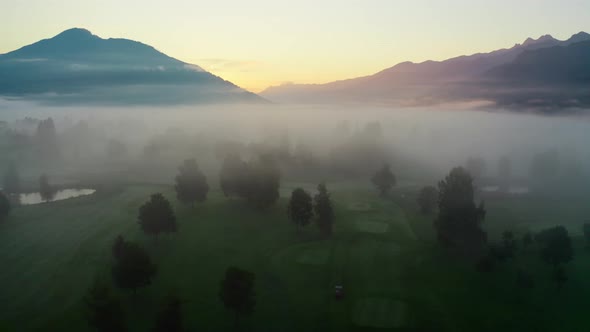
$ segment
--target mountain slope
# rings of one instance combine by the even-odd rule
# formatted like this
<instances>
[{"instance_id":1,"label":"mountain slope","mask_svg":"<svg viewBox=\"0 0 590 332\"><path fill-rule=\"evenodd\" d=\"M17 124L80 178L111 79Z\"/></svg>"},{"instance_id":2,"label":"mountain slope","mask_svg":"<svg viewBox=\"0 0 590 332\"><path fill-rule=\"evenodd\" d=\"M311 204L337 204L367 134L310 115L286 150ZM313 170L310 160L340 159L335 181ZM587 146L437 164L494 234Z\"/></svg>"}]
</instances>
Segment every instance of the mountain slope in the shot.
<instances>
[{"instance_id":1,"label":"mountain slope","mask_svg":"<svg viewBox=\"0 0 590 332\"><path fill-rule=\"evenodd\" d=\"M145 44L125 39L103 39L83 29L69 29L50 39L46 39L0 56L0 95L36 99L48 102L54 102L135 104L150 103L174 104L252 102L265 102L262 98L195 66L170 57Z\"/></svg>"},{"instance_id":2,"label":"mountain slope","mask_svg":"<svg viewBox=\"0 0 590 332\"><path fill-rule=\"evenodd\" d=\"M566 46L559 46L523 52L512 62L494 68L486 74L490 77L504 82L523 83L530 83L548 85L553 85L558 83L569 84L586 84L590 83L590 41L583 41Z\"/></svg>"},{"instance_id":3,"label":"mountain slope","mask_svg":"<svg viewBox=\"0 0 590 332\"><path fill-rule=\"evenodd\" d=\"M523 52L512 62L493 68L483 75L480 84L484 87L482 97L494 100L499 104L505 106L542 108L548 110L552 110L564 108L590 108L590 41L583 41L564 46L559 46Z\"/></svg>"},{"instance_id":4,"label":"mountain slope","mask_svg":"<svg viewBox=\"0 0 590 332\"><path fill-rule=\"evenodd\" d=\"M557 40L549 35L543 36L536 40L529 38L522 44L518 44L509 49L504 49L482 54L476 54L469 56L462 56L443 61L428 61L421 63L404 62L370 76L363 77L318 85L298 85L294 84L275 87L271 87L260 93L264 97L277 102L326 103L340 102L349 103L370 103L393 105L424 105L448 101L469 100L482 95L481 86L472 86L473 82L482 80L481 76L485 75L494 68L517 60L522 53L559 46L566 46L590 39L590 35L581 32L564 41Z\"/></svg>"}]
</instances>

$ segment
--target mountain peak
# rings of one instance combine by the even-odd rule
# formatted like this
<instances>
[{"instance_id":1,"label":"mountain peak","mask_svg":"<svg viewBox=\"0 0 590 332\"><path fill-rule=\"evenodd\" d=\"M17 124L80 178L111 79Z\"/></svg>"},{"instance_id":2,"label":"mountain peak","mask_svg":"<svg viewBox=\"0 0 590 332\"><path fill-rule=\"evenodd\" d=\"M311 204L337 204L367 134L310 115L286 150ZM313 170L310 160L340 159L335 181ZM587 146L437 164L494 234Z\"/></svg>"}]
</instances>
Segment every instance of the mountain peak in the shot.
<instances>
[{"instance_id":1,"label":"mountain peak","mask_svg":"<svg viewBox=\"0 0 590 332\"><path fill-rule=\"evenodd\" d=\"M98 37L92 34L89 30L81 28L72 28L67 30L66 30L55 36L54 38L63 39L77 39L98 38Z\"/></svg>"},{"instance_id":2,"label":"mountain peak","mask_svg":"<svg viewBox=\"0 0 590 332\"><path fill-rule=\"evenodd\" d=\"M522 45L524 46L528 46L536 44L541 43L552 41L556 41L557 40L550 35L548 34L542 36L537 39L530 38L530 37L525 40Z\"/></svg>"},{"instance_id":3,"label":"mountain peak","mask_svg":"<svg viewBox=\"0 0 590 332\"><path fill-rule=\"evenodd\" d=\"M580 32L575 34L571 36L569 40L567 40L571 43L573 43L590 40L590 34L587 33L583 31Z\"/></svg>"}]
</instances>

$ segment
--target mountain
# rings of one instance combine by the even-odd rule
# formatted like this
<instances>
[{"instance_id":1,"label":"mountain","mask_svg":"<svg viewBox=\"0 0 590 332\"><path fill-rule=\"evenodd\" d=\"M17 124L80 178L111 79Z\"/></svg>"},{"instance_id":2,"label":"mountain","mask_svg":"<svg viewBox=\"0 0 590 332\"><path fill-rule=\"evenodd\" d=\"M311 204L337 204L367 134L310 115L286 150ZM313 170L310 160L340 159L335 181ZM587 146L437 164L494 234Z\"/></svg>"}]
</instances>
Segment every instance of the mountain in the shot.
<instances>
[{"instance_id":1,"label":"mountain","mask_svg":"<svg viewBox=\"0 0 590 332\"><path fill-rule=\"evenodd\" d=\"M429 105L442 102L471 100L491 96L482 89L498 85L499 81L494 85L487 84L486 77L493 69L519 60L522 54L555 47L562 48L585 41L590 41L590 35L581 32L564 41L558 40L549 35L534 39L530 38L521 44L517 44L511 48L449 59L444 61L428 61L421 63L404 62L370 76L316 85L305 85L291 84L268 88L259 94L268 99L277 102L322 103L370 103L390 105ZM544 67L537 67L537 70L542 71Z\"/></svg>"},{"instance_id":2,"label":"mountain","mask_svg":"<svg viewBox=\"0 0 590 332\"><path fill-rule=\"evenodd\" d=\"M523 52L512 62L497 67L490 70L487 75L491 78L506 82L525 84L547 85L562 84L590 84L590 40L576 43L563 47L559 46L546 48Z\"/></svg>"},{"instance_id":3,"label":"mountain","mask_svg":"<svg viewBox=\"0 0 590 332\"><path fill-rule=\"evenodd\" d=\"M490 96L499 104L506 106L529 107L539 107L551 109L556 109L568 107L581 108L590 107L590 40L565 45L526 51L520 54L514 61L491 69L483 75L480 84L494 95Z\"/></svg>"},{"instance_id":4,"label":"mountain","mask_svg":"<svg viewBox=\"0 0 590 332\"><path fill-rule=\"evenodd\" d=\"M184 104L207 103L265 102L264 99L214 75L197 66L180 61L164 54L149 45L126 39L103 39L84 29L75 28L63 32L52 38L43 40L8 53L0 55L0 96L34 99L52 103L146 104Z\"/></svg>"}]
</instances>

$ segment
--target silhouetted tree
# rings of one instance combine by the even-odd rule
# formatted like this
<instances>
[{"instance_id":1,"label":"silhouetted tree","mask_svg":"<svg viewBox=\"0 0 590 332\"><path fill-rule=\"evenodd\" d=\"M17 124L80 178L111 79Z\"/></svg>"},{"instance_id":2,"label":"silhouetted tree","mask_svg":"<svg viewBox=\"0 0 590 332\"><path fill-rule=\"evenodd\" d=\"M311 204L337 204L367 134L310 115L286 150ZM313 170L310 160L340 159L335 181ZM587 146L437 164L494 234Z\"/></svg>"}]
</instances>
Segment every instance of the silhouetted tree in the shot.
<instances>
[{"instance_id":1,"label":"silhouetted tree","mask_svg":"<svg viewBox=\"0 0 590 332\"><path fill-rule=\"evenodd\" d=\"M10 212L11 208L10 202L3 192L0 191L0 222L4 221L8 216Z\"/></svg>"},{"instance_id":2,"label":"silhouetted tree","mask_svg":"<svg viewBox=\"0 0 590 332\"><path fill-rule=\"evenodd\" d=\"M116 259L120 259L122 256L124 252L126 247L125 247L127 243L123 237L124 236L119 235L115 240L112 249L113 257Z\"/></svg>"},{"instance_id":3,"label":"silhouetted tree","mask_svg":"<svg viewBox=\"0 0 590 332\"><path fill-rule=\"evenodd\" d=\"M513 233L509 231L505 231L502 235L502 245L490 245L490 256L494 257L497 261L502 262L508 259L513 258L517 245L516 240Z\"/></svg>"},{"instance_id":4,"label":"silhouetted tree","mask_svg":"<svg viewBox=\"0 0 590 332\"><path fill-rule=\"evenodd\" d=\"M149 201L140 207L139 214L139 222L142 228L145 233L156 237L161 233L168 233L177 231L176 217L175 216L170 203L162 194L158 193L152 195Z\"/></svg>"},{"instance_id":5,"label":"silhouetted tree","mask_svg":"<svg viewBox=\"0 0 590 332\"><path fill-rule=\"evenodd\" d=\"M176 296L172 296L167 298L156 318L156 321L152 332L179 332L183 331L182 306L181 302Z\"/></svg>"},{"instance_id":6,"label":"silhouetted tree","mask_svg":"<svg viewBox=\"0 0 590 332\"><path fill-rule=\"evenodd\" d=\"M115 253L115 263L112 269L113 278L117 286L124 289L130 289L134 292L139 288L148 286L158 270L155 265L151 260L147 252L135 243L125 242L119 255Z\"/></svg>"},{"instance_id":7,"label":"silhouetted tree","mask_svg":"<svg viewBox=\"0 0 590 332\"><path fill-rule=\"evenodd\" d=\"M43 200L48 201L52 200L55 196L56 190L50 185L49 180L47 175L44 174L40 176L39 181L39 192Z\"/></svg>"},{"instance_id":8,"label":"silhouetted tree","mask_svg":"<svg viewBox=\"0 0 590 332\"><path fill-rule=\"evenodd\" d=\"M225 277L221 284L220 295L221 300L226 308L234 311L235 315L235 324L237 326L240 315L249 314L253 312L256 302L254 289L255 275L251 272L234 267L231 267L226 270Z\"/></svg>"},{"instance_id":9,"label":"silhouetted tree","mask_svg":"<svg viewBox=\"0 0 590 332\"><path fill-rule=\"evenodd\" d=\"M503 245L510 258L514 257L514 253L517 247L516 238L515 240L514 234L510 231L506 231L502 233Z\"/></svg>"},{"instance_id":10,"label":"silhouetted tree","mask_svg":"<svg viewBox=\"0 0 590 332\"><path fill-rule=\"evenodd\" d=\"M386 196L396 184L396 180L395 176L391 171L389 165L384 165L381 169L376 172L371 179L372 183L376 186L379 191L381 196Z\"/></svg>"},{"instance_id":11,"label":"silhouetted tree","mask_svg":"<svg viewBox=\"0 0 590 332\"><path fill-rule=\"evenodd\" d=\"M10 163L4 175L3 182L3 189L5 193L10 194L17 194L21 191L19 174L15 164L14 163Z\"/></svg>"},{"instance_id":12,"label":"silhouetted tree","mask_svg":"<svg viewBox=\"0 0 590 332\"><path fill-rule=\"evenodd\" d=\"M280 174L279 170L273 157L265 156L261 157L258 161L247 163L242 162L236 155L229 155L224 161L220 175L221 186L223 191L226 196L237 196L244 199L257 208L261 209L265 209L273 205L279 199Z\"/></svg>"},{"instance_id":13,"label":"silhouetted tree","mask_svg":"<svg viewBox=\"0 0 590 332\"><path fill-rule=\"evenodd\" d=\"M485 209L482 201L478 208L474 202L474 197L473 180L468 172L464 169L460 167L452 170L446 178L439 183L439 213L434 223L437 233L439 242L445 246L454 249L467 256L480 256L487 242L487 235L482 229L480 224L485 217Z\"/></svg>"},{"instance_id":14,"label":"silhouetted tree","mask_svg":"<svg viewBox=\"0 0 590 332\"><path fill-rule=\"evenodd\" d=\"M332 234L332 230L334 221L334 213L330 196L327 189L326 185L322 183L318 185L318 194L315 195L314 200L314 210L317 217L317 223L319 228L321 232L324 236L328 236Z\"/></svg>"},{"instance_id":15,"label":"silhouetted tree","mask_svg":"<svg viewBox=\"0 0 590 332\"><path fill-rule=\"evenodd\" d=\"M312 199L309 193L301 188L296 188L292 193L290 201L288 207L287 211L289 219L297 226L297 230L299 231L301 227L308 225L310 221L313 216L313 212Z\"/></svg>"},{"instance_id":16,"label":"silhouetted tree","mask_svg":"<svg viewBox=\"0 0 590 332\"><path fill-rule=\"evenodd\" d=\"M573 250L570 237L566 228L562 226L558 226L541 231L537 235L536 240L542 244L541 255L542 259L549 264L553 265L556 269L558 265L569 262L573 257Z\"/></svg>"},{"instance_id":17,"label":"silhouetted tree","mask_svg":"<svg viewBox=\"0 0 590 332\"><path fill-rule=\"evenodd\" d=\"M254 206L260 209L265 209L273 205L279 199L280 173L276 164L271 158L261 158L261 160L250 165L249 170L249 175L245 182L246 187L243 191L246 195L246 199Z\"/></svg>"},{"instance_id":18,"label":"silhouetted tree","mask_svg":"<svg viewBox=\"0 0 590 332\"><path fill-rule=\"evenodd\" d=\"M438 190L433 186L427 186L422 188L417 198L417 202L419 206L422 213L427 214L431 214L436 210L436 206L438 201Z\"/></svg>"},{"instance_id":19,"label":"silhouetted tree","mask_svg":"<svg viewBox=\"0 0 590 332\"><path fill-rule=\"evenodd\" d=\"M184 161L184 164L179 167L179 173L175 179L176 182L175 187L178 200L184 203L191 204L195 202L202 202L206 200L209 189L205 176L203 175L194 159Z\"/></svg>"},{"instance_id":20,"label":"silhouetted tree","mask_svg":"<svg viewBox=\"0 0 590 332\"><path fill-rule=\"evenodd\" d=\"M224 194L226 197L237 196L244 196L243 188L248 176L248 165L240 159L237 154L228 154L225 158L220 173L220 185Z\"/></svg>"},{"instance_id":21,"label":"silhouetted tree","mask_svg":"<svg viewBox=\"0 0 590 332\"><path fill-rule=\"evenodd\" d=\"M121 332L128 331L125 322L125 314L119 300L113 293L109 286L104 282L97 279L88 291L84 298L84 302L86 306L86 318L89 325L97 331L102 332Z\"/></svg>"}]
</instances>

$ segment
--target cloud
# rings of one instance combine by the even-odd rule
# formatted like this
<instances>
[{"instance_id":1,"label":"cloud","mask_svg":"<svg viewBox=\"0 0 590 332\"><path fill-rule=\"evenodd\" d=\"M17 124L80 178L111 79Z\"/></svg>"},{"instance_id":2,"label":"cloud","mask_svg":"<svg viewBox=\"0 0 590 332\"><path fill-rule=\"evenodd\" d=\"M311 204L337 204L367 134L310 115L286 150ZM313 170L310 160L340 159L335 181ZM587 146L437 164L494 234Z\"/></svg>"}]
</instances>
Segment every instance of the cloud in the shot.
<instances>
[{"instance_id":1,"label":"cloud","mask_svg":"<svg viewBox=\"0 0 590 332\"><path fill-rule=\"evenodd\" d=\"M222 72L226 71L239 72L249 72L259 70L264 64L263 62L252 60L237 60L233 59L213 58L209 58L205 59L200 59L199 62L208 70L214 72Z\"/></svg>"},{"instance_id":2,"label":"cloud","mask_svg":"<svg viewBox=\"0 0 590 332\"><path fill-rule=\"evenodd\" d=\"M47 59L43 58L14 58L16 59L11 59L10 61L26 63L29 62L38 62L47 61Z\"/></svg>"},{"instance_id":3,"label":"cloud","mask_svg":"<svg viewBox=\"0 0 590 332\"><path fill-rule=\"evenodd\" d=\"M196 65L190 64L185 64L185 69L192 70L198 72L203 72L206 71L202 68Z\"/></svg>"}]
</instances>

